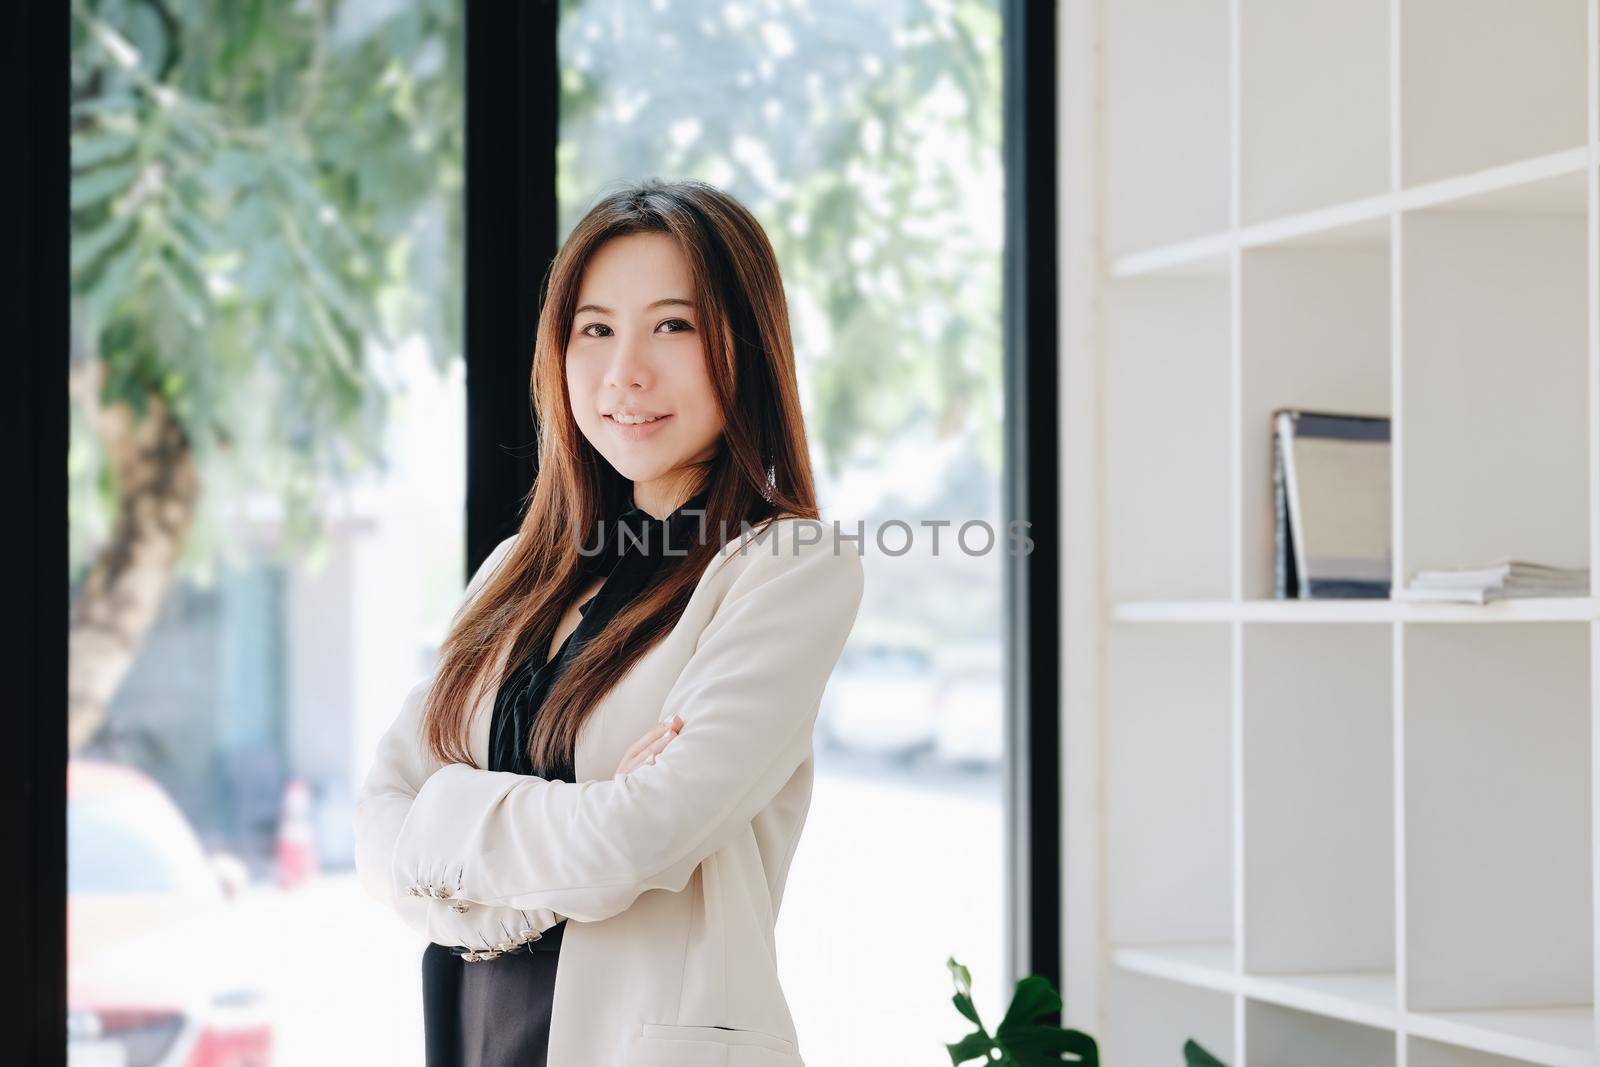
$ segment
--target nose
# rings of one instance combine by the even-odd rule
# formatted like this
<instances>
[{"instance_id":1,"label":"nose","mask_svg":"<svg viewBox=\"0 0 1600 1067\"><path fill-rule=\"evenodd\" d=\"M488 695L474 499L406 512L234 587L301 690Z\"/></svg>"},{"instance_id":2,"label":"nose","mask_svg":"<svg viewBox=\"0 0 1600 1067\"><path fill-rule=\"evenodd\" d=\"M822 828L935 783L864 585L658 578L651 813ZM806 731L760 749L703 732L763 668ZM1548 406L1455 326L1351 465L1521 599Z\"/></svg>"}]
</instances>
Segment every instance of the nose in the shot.
<instances>
[{"instance_id":1,"label":"nose","mask_svg":"<svg viewBox=\"0 0 1600 1067\"><path fill-rule=\"evenodd\" d=\"M651 372L648 363L646 341L634 331L627 331L613 348L613 356L607 368L605 385L615 389L626 390L634 387L647 388L650 384Z\"/></svg>"}]
</instances>

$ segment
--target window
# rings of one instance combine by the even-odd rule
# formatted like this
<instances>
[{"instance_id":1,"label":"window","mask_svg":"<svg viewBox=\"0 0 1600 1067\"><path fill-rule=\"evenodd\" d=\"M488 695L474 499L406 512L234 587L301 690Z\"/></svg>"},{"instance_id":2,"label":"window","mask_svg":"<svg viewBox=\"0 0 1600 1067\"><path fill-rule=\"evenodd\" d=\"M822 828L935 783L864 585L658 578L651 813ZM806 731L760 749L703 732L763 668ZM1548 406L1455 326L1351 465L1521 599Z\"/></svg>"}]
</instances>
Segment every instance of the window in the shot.
<instances>
[{"instance_id":1,"label":"window","mask_svg":"<svg viewBox=\"0 0 1600 1067\"><path fill-rule=\"evenodd\" d=\"M562 7L559 190L563 236L612 184L649 175L702 178L733 193L755 212L775 245L790 301L803 396L823 517L866 532L867 587L856 629L825 694L818 727L815 790L805 832L790 871L778 926L780 971L808 1060L845 1066L935 1059L966 1030L950 1005L949 956L972 968L980 1010L994 1026L1010 996L1004 972L1006 857L1001 768L1004 742L1003 619L1001 248L1003 225L1000 9L994 0L895 4L585 0ZM977 527L955 536L970 521L986 522L998 539L988 553Z\"/></svg>"},{"instance_id":2,"label":"window","mask_svg":"<svg viewBox=\"0 0 1600 1067\"><path fill-rule=\"evenodd\" d=\"M259 19L222 0L175 6L102 0L73 7L72 36L70 577L73 599L69 663L73 779L68 792L69 1051L73 1062L146 1062L147 1028L121 1024L135 1008L214 1042L269 1044L278 1064L421 1063L419 942L358 889L352 867L352 802L378 738L429 661L462 588L465 419L461 332L462 12L456 3L402 4L379 0L284 6Z\"/></svg>"},{"instance_id":3,"label":"window","mask_svg":"<svg viewBox=\"0 0 1600 1067\"><path fill-rule=\"evenodd\" d=\"M1001 149L1002 0L564 0L559 6L333 0L253 20L225 1L87 0L72 9L70 175L70 638L65 671L16 642L15 673L56 707L55 679L69 678L74 786L49 800L70 812L70 887L50 861L52 808L32 819L31 875L40 900L66 892L69 1047L76 1062L136 1062L225 1016L250 1056L270 1045L275 1063L421 1062L420 947L398 921L362 897L350 868L351 803L378 736L435 650L479 543L493 544L529 470L511 408L526 368L508 365L543 265L578 216L617 179L699 176L732 190L762 218L786 275L823 514L868 535L868 591L851 645L824 697L808 828L782 900L780 964L809 1059L842 1065L919 1059L967 1030L951 1007L947 957L971 967L991 1027L1008 997L1006 486L1015 484L1018 420L1007 422L1003 259L1019 248L1004 188L1017 163ZM518 67L464 102L467 6L522 56L558 10L560 63ZM469 120L522 115L501 167L476 166L474 203L524 197L516 222L466 233L464 139ZM201 1011L132 1011L118 999L188 971L196 959L249 959L244 975L217 977ZM176 891L207 898L205 933L140 908ZM52 514L59 448L30 471L17 496ZM49 927L30 924L43 947L16 956L32 980L57 965ZM47 314L28 321L39 351L60 350ZM54 757L13 716L11 748ZM48 411L60 392L24 390L21 408ZM17 416L11 445L52 427ZM58 609L36 589L29 623ZM983 522L997 534L988 549L963 523ZM542 141L559 113L553 172Z\"/></svg>"}]
</instances>

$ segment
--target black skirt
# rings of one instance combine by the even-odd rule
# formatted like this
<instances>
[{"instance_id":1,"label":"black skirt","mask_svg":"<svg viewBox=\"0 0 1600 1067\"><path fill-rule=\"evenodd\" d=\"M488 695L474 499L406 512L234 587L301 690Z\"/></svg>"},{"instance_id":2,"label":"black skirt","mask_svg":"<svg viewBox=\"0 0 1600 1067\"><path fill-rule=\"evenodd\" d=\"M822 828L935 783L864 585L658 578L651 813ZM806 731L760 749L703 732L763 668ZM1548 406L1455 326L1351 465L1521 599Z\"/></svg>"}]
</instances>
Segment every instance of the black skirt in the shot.
<instances>
[{"instance_id":1,"label":"black skirt","mask_svg":"<svg viewBox=\"0 0 1600 1067\"><path fill-rule=\"evenodd\" d=\"M423 956L426 1067L546 1067L552 1003L562 935L567 923L564 919L532 944L494 959L465 963L456 951L430 943Z\"/></svg>"}]
</instances>

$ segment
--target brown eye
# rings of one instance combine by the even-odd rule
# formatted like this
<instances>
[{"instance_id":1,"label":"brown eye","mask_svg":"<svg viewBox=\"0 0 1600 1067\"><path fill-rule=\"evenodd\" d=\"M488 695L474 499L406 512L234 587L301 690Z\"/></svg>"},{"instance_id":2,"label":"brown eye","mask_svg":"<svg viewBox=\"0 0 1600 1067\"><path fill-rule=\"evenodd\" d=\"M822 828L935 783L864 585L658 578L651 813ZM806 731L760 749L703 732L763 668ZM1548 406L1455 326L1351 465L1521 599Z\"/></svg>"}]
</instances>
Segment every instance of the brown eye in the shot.
<instances>
[{"instance_id":1,"label":"brown eye","mask_svg":"<svg viewBox=\"0 0 1600 1067\"><path fill-rule=\"evenodd\" d=\"M605 336L606 335L590 333L590 330L596 328L609 332L610 328L604 324L600 323L591 323L581 328L579 332L583 335L593 337Z\"/></svg>"},{"instance_id":2,"label":"brown eye","mask_svg":"<svg viewBox=\"0 0 1600 1067\"><path fill-rule=\"evenodd\" d=\"M663 326L676 325L677 328L667 331L672 333L689 331L693 329L692 325L685 320L681 319L670 319L660 324Z\"/></svg>"}]
</instances>

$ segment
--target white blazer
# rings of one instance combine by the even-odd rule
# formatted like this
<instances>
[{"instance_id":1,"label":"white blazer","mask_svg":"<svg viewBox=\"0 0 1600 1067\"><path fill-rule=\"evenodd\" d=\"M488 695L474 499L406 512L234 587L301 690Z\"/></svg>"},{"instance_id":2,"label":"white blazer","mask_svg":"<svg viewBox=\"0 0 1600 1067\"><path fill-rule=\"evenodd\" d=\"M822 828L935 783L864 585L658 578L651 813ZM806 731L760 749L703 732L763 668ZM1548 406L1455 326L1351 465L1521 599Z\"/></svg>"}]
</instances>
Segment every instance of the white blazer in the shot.
<instances>
[{"instance_id":1,"label":"white blazer","mask_svg":"<svg viewBox=\"0 0 1600 1067\"><path fill-rule=\"evenodd\" d=\"M823 689L854 624L863 590L862 545L828 521L782 518L730 540L705 569L676 627L636 663L586 720L576 740L575 784L438 762L423 751L418 733L426 679L414 686L383 740L355 810L356 862L362 884L427 938L442 944L486 949L567 918L552 1006L549 1055L551 1067L804 1067L798 1039L778 976L774 928L788 871L810 804L814 778L813 731ZM613 778L622 755L647 729L677 713L683 730L652 763ZM485 686L470 723L470 754L486 765L494 692ZM470 603L513 542L499 544L469 584L462 604Z\"/></svg>"}]
</instances>

